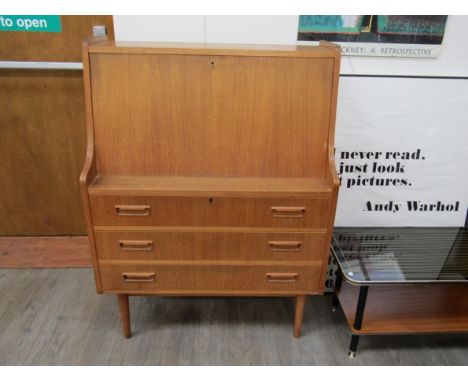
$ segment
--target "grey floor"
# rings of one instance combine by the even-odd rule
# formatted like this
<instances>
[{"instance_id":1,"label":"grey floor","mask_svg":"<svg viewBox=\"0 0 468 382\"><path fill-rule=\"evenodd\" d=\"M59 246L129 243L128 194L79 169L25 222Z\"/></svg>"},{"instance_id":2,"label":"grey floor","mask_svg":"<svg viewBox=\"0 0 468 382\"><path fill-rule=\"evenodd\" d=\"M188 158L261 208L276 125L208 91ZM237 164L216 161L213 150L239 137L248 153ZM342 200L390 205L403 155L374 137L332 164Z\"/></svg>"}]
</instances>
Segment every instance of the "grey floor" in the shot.
<instances>
[{"instance_id":1,"label":"grey floor","mask_svg":"<svg viewBox=\"0 0 468 382\"><path fill-rule=\"evenodd\" d=\"M0 365L290 365L468 365L468 335L398 336L384 336L362 337L357 357L351 360L347 356L349 332L341 310L332 313L330 309L330 296L308 298L304 314L303 335L300 339L293 338L293 300L289 298L185 298L133 297L130 301L133 337L127 340L123 339L116 301L113 295L96 295L91 269L7 270L0 270Z\"/></svg>"}]
</instances>

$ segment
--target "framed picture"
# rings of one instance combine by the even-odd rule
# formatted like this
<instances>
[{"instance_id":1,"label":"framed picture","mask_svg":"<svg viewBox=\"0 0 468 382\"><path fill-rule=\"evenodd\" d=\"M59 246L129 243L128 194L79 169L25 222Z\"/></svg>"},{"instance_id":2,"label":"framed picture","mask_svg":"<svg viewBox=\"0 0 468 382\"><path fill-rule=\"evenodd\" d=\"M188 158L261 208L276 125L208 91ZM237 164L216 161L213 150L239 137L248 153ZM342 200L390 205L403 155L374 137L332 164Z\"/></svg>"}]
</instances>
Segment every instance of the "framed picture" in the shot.
<instances>
[{"instance_id":1,"label":"framed picture","mask_svg":"<svg viewBox=\"0 0 468 382\"><path fill-rule=\"evenodd\" d=\"M298 36L298 41L303 44L314 43L321 40L326 40L335 42L342 46L343 55L401 57L414 57L429 58L438 56L444 35L447 16L438 15L302 15L299 17Z\"/></svg>"}]
</instances>

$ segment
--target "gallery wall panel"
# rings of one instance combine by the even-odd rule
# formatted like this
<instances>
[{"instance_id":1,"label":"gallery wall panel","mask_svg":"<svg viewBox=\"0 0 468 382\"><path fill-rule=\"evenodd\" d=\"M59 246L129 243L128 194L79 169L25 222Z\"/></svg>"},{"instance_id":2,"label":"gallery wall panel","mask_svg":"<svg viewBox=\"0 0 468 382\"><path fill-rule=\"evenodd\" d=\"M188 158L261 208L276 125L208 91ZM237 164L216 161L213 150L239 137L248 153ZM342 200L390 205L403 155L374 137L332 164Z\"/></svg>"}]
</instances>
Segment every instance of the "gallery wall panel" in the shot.
<instances>
[{"instance_id":1,"label":"gallery wall panel","mask_svg":"<svg viewBox=\"0 0 468 382\"><path fill-rule=\"evenodd\" d=\"M342 77L339 90L336 132L336 165L341 178L341 185L335 226L463 226L466 216L468 197L468 178L466 174L468 166L468 122L466 118L466 110L468 103L468 80L414 78Z\"/></svg>"}]
</instances>

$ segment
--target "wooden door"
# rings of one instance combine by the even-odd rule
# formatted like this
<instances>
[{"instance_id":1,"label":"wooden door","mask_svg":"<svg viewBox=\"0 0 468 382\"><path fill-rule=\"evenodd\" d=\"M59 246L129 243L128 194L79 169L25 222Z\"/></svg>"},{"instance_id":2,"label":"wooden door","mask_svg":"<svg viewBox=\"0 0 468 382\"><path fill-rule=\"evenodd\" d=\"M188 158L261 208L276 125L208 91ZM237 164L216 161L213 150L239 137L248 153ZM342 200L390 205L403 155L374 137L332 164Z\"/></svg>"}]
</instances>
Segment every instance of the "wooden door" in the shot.
<instances>
[{"instance_id":1,"label":"wooden door","mask_svg":"<svg viewBox=\"0 0 468 382\"><path fill-rule=\"evenodd\" d=\"M85 155L86 136L82 70L50 70L0 69L0 236L27 235L82 235L86 233L78 182ZM81 62L81 43L83 39L92 37L92 26L97 25L106 25L108 37L113 38L113 27L112 16L61 16L62 33L0 32L0 61L28 61Z\"/></svg>"}]
</instances>

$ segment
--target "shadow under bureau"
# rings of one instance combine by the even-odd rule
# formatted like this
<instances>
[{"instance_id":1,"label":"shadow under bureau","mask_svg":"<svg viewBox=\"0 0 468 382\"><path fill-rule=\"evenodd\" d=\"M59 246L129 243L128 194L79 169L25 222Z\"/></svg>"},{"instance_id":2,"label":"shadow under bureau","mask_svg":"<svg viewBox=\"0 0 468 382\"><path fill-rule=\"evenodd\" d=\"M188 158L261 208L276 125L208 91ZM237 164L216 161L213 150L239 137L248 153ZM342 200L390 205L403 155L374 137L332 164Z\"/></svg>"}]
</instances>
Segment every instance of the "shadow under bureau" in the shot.
<instances>
[{"instance_id":1,"label":"shadow under bureau","mask_svg":"<svg viewBox=\"0 0 468 382\"><path fill-rule=\"evenodd\" d=\"M97 292L117 294L126 338L131 336L128 299L129 295L234 296L296 296L295 337L300 335L305 296L323 292L339 184L334 163L334 132L340 53L336 45L324 42L315 47L237 45L124 43L99 40L85 43L83 53L88 136L87 157L80 180L91 245Z\"/></svg>"}]
</instances>

